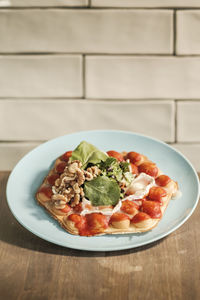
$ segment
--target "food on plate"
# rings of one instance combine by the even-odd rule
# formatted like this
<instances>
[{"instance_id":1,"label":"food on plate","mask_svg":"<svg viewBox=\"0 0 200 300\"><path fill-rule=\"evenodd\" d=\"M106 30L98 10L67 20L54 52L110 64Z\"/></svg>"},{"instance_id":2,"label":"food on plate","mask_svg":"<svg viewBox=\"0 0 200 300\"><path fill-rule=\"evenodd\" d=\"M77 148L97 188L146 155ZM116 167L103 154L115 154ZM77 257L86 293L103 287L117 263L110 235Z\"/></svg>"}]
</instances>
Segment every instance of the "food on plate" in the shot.
<instances>
[{"instance_id":1,"label":"food on plate","mask_svg":"<svg viewBox=\"0 0 200 300\"><path fill-rule=\"evenodd\" d=\"M39 204L47 210L51 216L55 218L66 231L74 235L91 236L106 234L117 234L146 232L157 226L163 215L171 198L176 196L179 191L177 182L161 172L157 165L142 154L133 151L127 152L119 152L111 150L106 153L98 149L87 142L83 141L74 149L66 152L56 159L53 167L45 178L42 184L36 194L36 198Z\"/></svg>"}]
</instances>

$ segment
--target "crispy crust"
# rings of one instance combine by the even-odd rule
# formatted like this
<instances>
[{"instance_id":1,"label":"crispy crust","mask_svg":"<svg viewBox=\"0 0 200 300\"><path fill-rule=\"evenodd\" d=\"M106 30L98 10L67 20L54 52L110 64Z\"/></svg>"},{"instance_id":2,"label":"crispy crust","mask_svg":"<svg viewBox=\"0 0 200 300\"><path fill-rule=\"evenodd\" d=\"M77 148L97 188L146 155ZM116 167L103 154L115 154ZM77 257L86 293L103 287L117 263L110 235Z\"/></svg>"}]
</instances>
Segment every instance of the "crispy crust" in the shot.
<instances>
[{"instance_id":1,"label":"crispy crust","mask_svg":"<svg viewBox=\"0 0 200 300\"><path fill-rule=\"evenodd\" d=\"M151 218L140 223L136 225L137 224L130 223L129 228L123 229L125 228L115 228L110 224L108 228L102 233L94 235L117 234L121 234L140 233L149 231L156 227L162 218L165 211L173 195L178 189L178 183L172 180L171 180L168 185L164 187L167 192L167 196L164 199L163 204L161 207L162 217L158 219L153 219ZM68 220L67 218L70 213L63 213L53 207L51 200L46 197L40 193L39 194L39 189L43 186L48 186L47 177L55 173L55 169L59 162L61 161L59 157L54 164L54 168L50 170L50 171L44 179L42 184L38 190L35 196L37 201L40 206L44 207L51 216L57 221L58 221L62 228L63 228L69 233L74 235L78 235L78 229L75 227L73 222ZM146 162L150 162L147 157L143 156L141 163ZM157 177L163 173L159 170Z\"/></svg>"}]
</instances>

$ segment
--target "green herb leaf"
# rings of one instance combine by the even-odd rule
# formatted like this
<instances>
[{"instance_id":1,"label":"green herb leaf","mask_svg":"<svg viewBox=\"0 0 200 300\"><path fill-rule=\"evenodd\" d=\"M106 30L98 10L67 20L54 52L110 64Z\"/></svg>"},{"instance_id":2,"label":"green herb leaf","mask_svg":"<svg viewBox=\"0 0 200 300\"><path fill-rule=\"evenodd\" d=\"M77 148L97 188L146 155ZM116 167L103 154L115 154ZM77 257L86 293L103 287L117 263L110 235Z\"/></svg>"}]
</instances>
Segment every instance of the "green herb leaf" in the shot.
<instances>
[{"instance_id":1,"label":"green herb leaf","mask_svg":"<svg viewBox=\"0 0 200 300\"><path fill-rule=\"evenodd\" d=\"M126 172L124 173L124 177L126 181L126 182L130 184L133 180L134 178L133 174L130 172Z\"/></svg>"},{"instance_id":2,"label":"green herb leaf","mask_svg":"<svg viewBox=\"0 0 200 300\"><path fill-rule=\"evenodd\" d=\"M91 181L85 182L84 187L84 191L86 198L90 200L93 206L115 205L118 203L120 196L120 190L119 186L116 181L110 178L104 176L100 176L98 177L97 177Z\"/></svg>"},{"instance_id":3,"label":"green herb leaf","mask_svg":"<svg viewBox=\"0 0 200 300\"><path fill-rule=\"evenodd\" d=\"M71 160L71 161L76 160L77 160L81 161L83 165L83 169L85 169L89 163L96 164L107 159L108 156L103 152L101 151L91 144L87 143L86 141L82 141L72 153Z\"/></svg>"},{"instance_id":4,"label":"green herb leaf","mask_svg":"<svg viewBox=\"0 0 200 300\"><path fill-rule=\"evenodd\" d=\"M117 164L117 160L115 158L111 157L107 157L107 159L105 161L101 162L100 167L103 169L109 168Z\"/></svg>"},{"instance_id":5,"label":"green herb leaf","mask_svg":"<svg viewBox=\"0 0 200 300\"><path fill-rule=\"evenodd\" d=\"M122 171L122 170L119 163L116 159L112 157L108 157L105 162L101 162L99 167L101 170L103 175L116 179L119 183L121 181L123 176Z\"/></svg>"},{"instance_id":6,"label":"green herb leaf","mask_svg":"<svg viewBox=\"0 0 200 300\"><path fill-rule=\"evenodd\" d=\"M125 172L130 172L129 167L130 163L129 163L125 161L126 162L120 162L120 165L124 173Z\"/></svg>"}]
</instances>

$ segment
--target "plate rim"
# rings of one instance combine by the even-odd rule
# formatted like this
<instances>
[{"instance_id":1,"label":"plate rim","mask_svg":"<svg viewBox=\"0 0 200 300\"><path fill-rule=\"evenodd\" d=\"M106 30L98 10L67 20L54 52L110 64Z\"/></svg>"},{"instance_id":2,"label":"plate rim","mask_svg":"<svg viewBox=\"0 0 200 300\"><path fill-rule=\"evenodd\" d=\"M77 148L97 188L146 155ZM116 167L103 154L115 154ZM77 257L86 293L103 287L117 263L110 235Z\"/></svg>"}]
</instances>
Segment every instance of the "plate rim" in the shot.
<instances>
[{"instance_id":1,"label":"plate rim","mask_svg":"<svg viewBox=\"0 0 200 300\"><path fill-rule=\"evenodd\" d=\"M35 147L23 156L17 163L11 171L10 175L9 175L6 187L6 198L8 206L11 212L17 221L21 225L30 232L40 238L51 243L67 248L79 250L83 251L100 252L117 251L129 249L134 249L143 246L151 244L156 241L160 240L169 235L183 225L191 216L196 208L199 201L200 192L200 188L199 179L197 172L192 164L187 157L178 150L174 148L165 142L153 137L143 134L130 131L118 130L111 130L91 130L74 132L69 134L59 136L48 140L42 143ZM9 189L10 183L18 167L23 161L27 157L40 148L45 147L49 143L54 143L55 141L63 138L80 134L97 133L113 133L128 134L138 136L156 142L163 145L168 148L172 151L179 154L187 163L191 168L197 184L197 195L193 206L189 213L183 218L183 220L169 230L155 237L148 239L149 240L137 243L136 247L134 244L130 245L114 246L112 244L111 248L105 247L98 247L98 248L90 246L89 248L84 246L65 245L59 241L55 241L49 237L47 237L36 230L32 230L32 228L25 224L15 213L9 200ZM98 236L99 239L102 236ZM52 218L51 216L48 217Z\"/></svg>"}]
</instances>

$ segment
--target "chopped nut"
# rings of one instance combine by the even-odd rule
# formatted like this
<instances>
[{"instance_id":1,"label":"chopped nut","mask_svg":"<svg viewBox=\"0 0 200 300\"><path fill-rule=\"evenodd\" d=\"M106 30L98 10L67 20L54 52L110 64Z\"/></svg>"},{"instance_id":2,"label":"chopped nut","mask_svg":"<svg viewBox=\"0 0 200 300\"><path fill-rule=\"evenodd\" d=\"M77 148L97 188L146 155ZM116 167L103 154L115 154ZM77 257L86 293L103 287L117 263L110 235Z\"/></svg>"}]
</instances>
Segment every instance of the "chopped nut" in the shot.
<instances>
[{"instance_id":1,"label":"chopped nut","mask_svg":"<svg viewBox=\"0 0 200 300\"><path fill-rule=\"evenodd\" d=\"M93 178L93 174L87 171L85 171L85 178L87 181L91 181Z\"/></svg>"},{"instance_id":2,"label":"chopped nut","mask_svg":"<svg viewBox=\"0 0 200 300\"><path fill-rule=\"evenodd\" d=\"M72 192L72 188L70 186L69 188L64 190L63 193L63 195L67 195L71 193Z\"/></svg>"},{"instance_id":3,"label":"chopped nut","mask_svg":"<svg viewBox=\"0 0 200 300\"><path fill-rule=\"evenodd\" d=\"M78 183L76 183L73 185L73 189L76 194L80 194L80 189Z\"/></svg>"},{"instance_id":4,"label":"chopped nut","mask_svg":"<svg viewBox=\"0 0 200 300\"><path fill-rule=\"evenodd\" d=\"M54 186L55 185L57 188L59 186L61 182L60 178L56 179Z\"/></svg>"},{"instance_id":5,"label":"chopped nut","mask_svg":"<svg viewBox=\"0 0 200 300\"><path fill-rule=\"evenodd\" d=\"M73 161L71 165L69 165L68 169L68 173L69 172L73 174L76 173L76 172L79 167L78 168L78 164L75 160L74 163Z\"/></svg>"},{"instance_id":6,"label":"chopped nut","mask_svg":"<svg viewBox=\"0 0 200 300\"><path fill-rule=\"evenodd\" d=\"M71 206L74 207L79 203L80 199L80 194L75 194L75 195L72 201Z\"/></svg>"},{"instance_id":7,"label":"chopped nut","mask_svg":"<svg viewBox=\"0 0 200 300\"><path fill-rule=\"evenodd\" d=\"M83 198L85 194L84 193L82 186L80 189L80 194L82 198Z\"/></svg>"},{"instance_id":8,"label":"chopped nut","mask_svg":"<svg viewBox=\"0 0 200 300\"><path fill-rule=\"evenodd\" d=\"M88 168L87 169L84 173L87 181L90 181L102 172L101 171L97 166L93 166Z\"/></svg>"},{"instance_id":9,"label":"chopped nut","mask_svg":"<svg viewBox=\"0 0 200 300\"><path fill-rule=\"evenodd\" d=\"M78 165L79 170L82 166L82 165L81 161L77 160L75 160L71 162L74 163L76 162Z\"/></svg>"},{"instance_id":10,"label":"chopped nut","mask_svg":"<svg viewBox=\"0 0 200 300\"><path fill-rule=\"evenodd\" d=\"M66 202L58 200L59 201L55 201L54 204L55 208L57 209L61 209L65 208L66 204Z\"/></svg>"},{"instance_id":11,"label":"chopped nut","mask_svg":"<svg viewBox=\"0 0 200 300\"><path fill-rule=\"evenodd\" d=\"M67 200L65 196L60 194L56 194L52 196L52 200L55 201L64 201L66 204L66 200Z\"/></svg>"},{"instance_id":12,"label":"chopped nut","mask_svg":"<svg viewBox=\"0 0 200 300\"><path fill-rule=\"evenodd\" d=\"M72 176L67 176L63 177L62 181L63 179L63 182L67 182L70 181L75 180L76 176L75 174L72 178Z\"/></svg>"},{"instance_id":13,"label":"chopped nut","mask_svg":"<svg viewBox=\"0 0 200 300\"><path fill-rule=\"evenodd\" d=\"M82 169L81 170L82 164L79 160L75 160L73 161L68 161L68 162L63 172L58 179L57 178L53 187L52 185L52 190L53 194L52 199L56 208L63 208L65 204L70 202L70 205L73 207L77 205L80 201L80 200L84 198L84 192L82 186L86 179L88 182L101 173L101 171L98 167L94 166L90 167L86 171Z\"/></svg>"},{"instance_id":14,"label":"chopped nut","mask_svg":"<svg viewBox=\"0 0 200 300\"><path fill-rule=\"evenodd\" d=\"M77 171L77 181L79 186L83 184L85 180L85 176L83 170L79 169Z\"/></svg>"}]
</instances>

